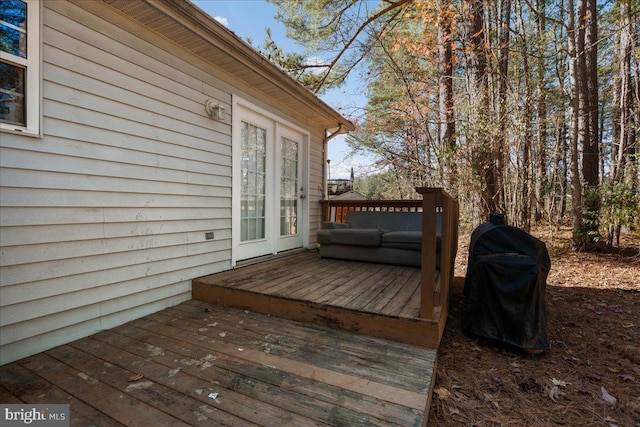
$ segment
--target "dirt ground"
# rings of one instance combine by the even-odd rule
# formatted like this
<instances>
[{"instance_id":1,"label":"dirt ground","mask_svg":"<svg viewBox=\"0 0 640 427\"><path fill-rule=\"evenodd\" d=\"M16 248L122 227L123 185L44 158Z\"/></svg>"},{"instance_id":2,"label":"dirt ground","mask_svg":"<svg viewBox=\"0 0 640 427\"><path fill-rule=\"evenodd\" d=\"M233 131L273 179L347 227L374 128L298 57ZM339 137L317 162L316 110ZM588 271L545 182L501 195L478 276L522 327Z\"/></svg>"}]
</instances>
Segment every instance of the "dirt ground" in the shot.
<instances>
[{"instance_id":1,"label":"dirt ground","mask_svg":"<svg viewBox=\"0 0 640 427\"><path fill-rule=\"evenodd\" d=\"M531 233L545 242L551 257L552 267L547 279L546 296L547 328L551 350L539 356L532 356L511 348L465 336L461 328L465 312L463 289L467 261L469 236L462 235L456 265L456 281L452 294L449 316L438 356L437 377L429 417L429 426L623 426L640 427L640 235L623 235L620 248L612 253L575 253L570 248L570 229L537 229Z\"/></svg>"}]
</instances>

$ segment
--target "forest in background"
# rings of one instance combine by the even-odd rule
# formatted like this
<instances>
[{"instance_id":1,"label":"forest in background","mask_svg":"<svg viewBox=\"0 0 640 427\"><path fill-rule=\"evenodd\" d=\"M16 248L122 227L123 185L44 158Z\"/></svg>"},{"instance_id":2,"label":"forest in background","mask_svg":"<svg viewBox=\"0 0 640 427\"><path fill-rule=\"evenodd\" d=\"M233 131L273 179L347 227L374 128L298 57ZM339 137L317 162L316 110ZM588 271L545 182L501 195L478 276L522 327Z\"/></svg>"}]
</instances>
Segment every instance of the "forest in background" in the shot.
<instances>
[{"instance_id":1,"label":"forest in background","mask_svg":"<svg viewBox=\"0 0 640 427\"><path fill-rule=\"evenodd\" d=\"M367 84L368 106L346 115L358 126L346 139L354 153L366 154L375 161L380 174L356 179L356 189L371 198L416 199L415 186L441 186L460 201L462 217L469 223L478 223L495 211L505 213L510 224L527 229L540 222L571 223L574 249L592 249L602 244L615 245L622 230L637 231L640 214L640 157L638 153L638 133L640 129L640 4L635 0L382 0L375 2L364 0L269 0L279 8L276 18L287 27L287 36L305 48L305 52L285 52L269 38L259 50L314 93L342 85L349 74L355 73Z\"/></svg>"}]
</instances>

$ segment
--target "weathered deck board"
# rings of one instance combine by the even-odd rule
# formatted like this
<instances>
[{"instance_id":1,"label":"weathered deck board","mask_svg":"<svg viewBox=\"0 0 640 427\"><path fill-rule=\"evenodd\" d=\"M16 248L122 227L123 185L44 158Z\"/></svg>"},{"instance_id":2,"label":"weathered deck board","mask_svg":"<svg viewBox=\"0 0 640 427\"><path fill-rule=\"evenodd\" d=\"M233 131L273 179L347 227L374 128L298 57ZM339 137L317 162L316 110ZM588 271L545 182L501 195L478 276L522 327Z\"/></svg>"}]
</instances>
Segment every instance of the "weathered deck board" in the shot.
<instances>
[{"instance_id":1,"label":"weathered deck board","mask_svg":"<svg viewBox=\"0 0 640 427\"><path fill-rule=\"evenodd\" d=\"M182 304L34 356L0 367L0 402L69 403L71 408L71 425L193 425L280 426L284 425L313 426L329 425L370 426L422 426L429 400L435 362L435 350L335 330L241 310L216 306L198 301L190 301ZM210 393L218 393L215 399L208 397Z\"/></svg>"},{"instance_id":2,"label":"weathered deck board","mask_svg":"<svg viewBox=\"0 0 640 427\"><path fill-rule=\"evenodd\" d=\"M343 351L343 346L337 348L332 340L321 342L317 329L307 328L303 325L296 324L295 330L298 334L294 336L280 332L274 337L271 331L263 329L262 316L251 313L240 312L243 316L238 316L228 319L217 317L215 322L204 325L200 323L201 332L215 341L223 333L225 341L246 349L265 350L270 354L284 355L293 360L312 363L317 366L331 367L340 372L354 376L366 375L380 383L404 388L412 391L421 392L422 380L413 378L413 369L424 364L423 360L417 361L417 365L411 364L411 357L404 357L390 361L389 366L384 364L389 360L382 357L376 357L376 342L367 341L353 344L349 348L356 356ZM185 313L186 317L180 317L177 310L150 316L146 318L162 324L160 326L149 323L142 327L146 329L175 327L189 329L194 327L192 313ZM366 366L366 362L375 362L375 366ZM287 325L277 318L278 325ZM425 354L418 351L415 356ZM385 342L385 347L390 343ZM323 330L322 335L327 332Z\"/></svg>"},{"instance_id":3,"label":"weathered deck board","mask_svg":"<svg viewBox=\"0 0 640 427\"><path fill-rule=\"evenodd\" d=\"M1 403L25 403L29 404L52 403L69 404L72 409L70 420L70 424L79 426L90 425L109 427L116 427L122 425L115 420L69 394L54 384L42 378L35 373L21 366L17 362L0 367L0 382L6 389L9 396L2 395L0 399Z\"/></svg>"},{"instance_id":4,"label":"weathered deck board","mask_svg":"<svg viewBox=\"0 0 640 427\"><path fill-rule=\"evenodd\" d=\"M231 316L218 317L216 321L208 326L216 329L220 332L226 332L227 328L232 328L236 327L249 336L261 337L266 341L266 345L272 345L284 349L292 348L299 349L312 334L313 343L324 348L337 358L342 360L352 354L362 357L371 358L377 363L390 363L390 369L394 370L397 364L407 364L413 366L422 366L423 362L419 359L424 356L423 349L418 347L409 346L393 341L385 341L385 345L382 349L377 346L379 340L363 335L352 334L350 340L339 347L335 347L334 335L340 336L342 332L324 328L311 324L306 324L285 322L273 323L275 322L264 323L262 315L250 312L243 312L244 314L240 320ZM171 317L189 319L194 316L198 318L201 305L196 301L192 301L172 308L177 312L164 311L159 314ZM250 330L241 328L244 323L251 326ZM387 357L388 353L394 355L392 360ZM321 334L316 333L320 330Z\"/></svg>"},{"instance_id":5,"label":"weathered deck board","mask_svg":"<svg viewBox=\"0 0 640 427\"><path fill-rule=\"evenodd\" d=\"M124 424L149 425L166 425L189 426L172 415L146 403L138 399L130 393L123 394L117 389L104 382L99 381L95 376L98 372L77 370L72 366L75 362L70 358L64 359L64 363L46 353L41 353L23 360L20 364L33 372L37 372L39 376L61 388L78 399L88 403L102 413L107 413L118 422Z\"/></svg>"},{"instance_id":6,"label":"weathered deck board","mask_svg":"<svg viewBox=\"0 0 640 427\"><path fill-rule=\"evenodd\" d=\"M262 400L251 392L256 385L235 375L226 369L210 369L208 360L213 359L213 355L195 350L193 355L201 355L198 359L185 355L183 351L174 351L169 349L171 345L180 345L180 340L167 340L160 336L152 334L139 336L143 341L126 339L129 335L138 332L137 328L130 327L130 331L123 328L124 335L116 334L105 334L98 337L105 340L94 340L89 348L85 343L84 348L96 355L106 353L115 354L108 359L129 367L138 368L138 372L146 377L140 383L151 383L150 387L175 388L178 393L190 396L197 401L191 405L192 411L197 407L197 416L203 421L210 416L209 424L213 421L226 425L242 424L273 425L284 419L301 426L315 425L311 419L302 415L288 412ZM209 398L209 393L219 393L215 399ZM183 412L180 405L176 405L181 415ZM127 344L123 349L122 340ZM126 351L132 347L133 352Z\"/></svg>"},{"instance_id":7,"label":"weathered deck board","mask_svg":"<svg viewBox=\"0 0 640 427\"><path fill-rule=\"evenodd\" d=\"M344 330L431 348L437 348L447 316L427 319L420 317L421 289L421 272L420 268L320 258L316 251L298 253L235 269L231 272L210 275L193 281L193 298L216 304L245 309L304 322L308 322Z\"/></svg>"}]
</instances>

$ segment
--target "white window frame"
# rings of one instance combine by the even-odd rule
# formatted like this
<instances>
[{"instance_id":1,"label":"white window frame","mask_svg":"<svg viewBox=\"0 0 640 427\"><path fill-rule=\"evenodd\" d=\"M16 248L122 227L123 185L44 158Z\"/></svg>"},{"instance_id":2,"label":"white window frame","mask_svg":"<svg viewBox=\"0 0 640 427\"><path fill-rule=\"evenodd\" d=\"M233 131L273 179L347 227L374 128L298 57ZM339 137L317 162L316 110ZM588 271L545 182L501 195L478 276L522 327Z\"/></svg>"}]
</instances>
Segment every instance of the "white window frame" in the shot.
<instances>
[{"instance_id":1,"label":"white window frame","mask_svg":"<svg viewBox=\"0 0 640 427\"><path fill-rule=\"evenodd\" d=\"M26 85L25 89L26 95L26 109L25 113L26 121L26 126L0 122L0 130L34 136L41 136L41 106L42 102L41 95L41 24L40 26L42 9L40 0L23 0L27 5L27 58L22 58L0 50L0 59L4 62L21 66L26 68L25 79L26 77Z\"/></svg>"}]
</instances>

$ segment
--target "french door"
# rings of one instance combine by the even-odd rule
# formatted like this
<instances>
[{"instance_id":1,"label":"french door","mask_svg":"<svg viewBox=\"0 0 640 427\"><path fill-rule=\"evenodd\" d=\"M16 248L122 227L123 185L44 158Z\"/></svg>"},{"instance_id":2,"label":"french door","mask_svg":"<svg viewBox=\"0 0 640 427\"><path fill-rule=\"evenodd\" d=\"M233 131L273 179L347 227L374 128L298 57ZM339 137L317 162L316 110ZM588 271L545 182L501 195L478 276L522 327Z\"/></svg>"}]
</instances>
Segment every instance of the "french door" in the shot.
<instances>
[{"instance_id":1,"label":"french door","mask_svg":"<svg viewBox=\"0 0 640 427\"><path fill-rule=\"evenodd\" d=\"M263 115L237 104L234 116L234 147L233 232L234 260L241 260L278 252L304 246L304 237L305 218L304 191L306 186L304 156L306 150L304 134L267 115Z\"/></svg>"}]
</instances>

